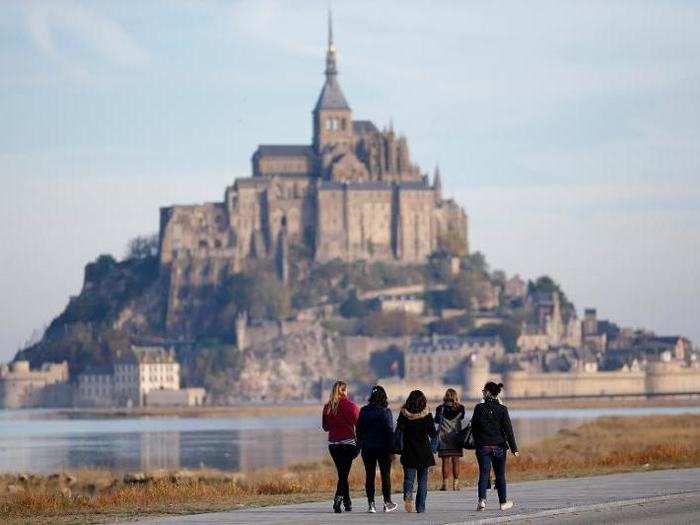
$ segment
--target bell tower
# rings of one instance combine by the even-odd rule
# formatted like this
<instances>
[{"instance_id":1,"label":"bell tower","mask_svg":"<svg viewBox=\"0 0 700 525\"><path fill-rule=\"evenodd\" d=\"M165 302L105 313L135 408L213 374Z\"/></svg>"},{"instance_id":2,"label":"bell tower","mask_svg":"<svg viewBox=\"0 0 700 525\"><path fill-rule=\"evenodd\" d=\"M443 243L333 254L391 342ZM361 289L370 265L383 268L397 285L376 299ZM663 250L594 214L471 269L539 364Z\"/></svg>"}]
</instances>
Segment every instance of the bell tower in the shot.
<instances>
[{"instance_id":1,"label":"bell tower","mask_svg":"<svg viewBox=\"0 0 700 525\"><path fill-rule=\"evenodd\" d=\"M328 18L328 36L326 56L325 81L313 112L313 147L319 158L339 145L341 148L350 147L352 143L352 112L337 81L337 70L336 49L333 42L332 21L332 14L329 9Z\"/></svg>"}]
</instances>

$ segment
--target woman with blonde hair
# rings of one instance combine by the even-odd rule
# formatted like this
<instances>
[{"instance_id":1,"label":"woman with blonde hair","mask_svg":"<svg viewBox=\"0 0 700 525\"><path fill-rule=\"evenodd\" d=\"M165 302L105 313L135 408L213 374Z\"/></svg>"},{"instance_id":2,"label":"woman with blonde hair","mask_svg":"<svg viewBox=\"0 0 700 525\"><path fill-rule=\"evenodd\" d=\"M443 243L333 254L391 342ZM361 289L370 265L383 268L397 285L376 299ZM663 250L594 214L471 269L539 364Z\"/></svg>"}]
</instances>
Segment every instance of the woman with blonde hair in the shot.
<instances>
[{"instance_id":1,"label":"woman with blonde hair","mask_svg":"<svg viewBox=\"0 0 700 525\"><path fill-rule=\"evenodd\" d=\"M438 456L442 461L442 480L441 491L447 490L447 482L451 469L453 481L453 490L459 490L460 462L463 452L461 447L457 440L458 433L461 429L465 415L465 407L459 402L459 397L455 389L449 387L445 393L442 404L437 407L435 421L438 432Z\"/></svg>"},{"instance_id":2,"label":"woman with blonde hair","mask_svg":"<svg viewBox=\"0 0 700 525\"><path fill-rule=\"evenodd\" d=\"M333 505L334 512L341 513L341 503L347 512L351 511L351 503L348 478L352 463L358 452L355 429L359 414L359 407L347 397L347 383L338 380L333 386L329 399L323 409L322 422L322 429L328 432L329 450L337 471L338 479Z\"/></svg>"}]
</instances>

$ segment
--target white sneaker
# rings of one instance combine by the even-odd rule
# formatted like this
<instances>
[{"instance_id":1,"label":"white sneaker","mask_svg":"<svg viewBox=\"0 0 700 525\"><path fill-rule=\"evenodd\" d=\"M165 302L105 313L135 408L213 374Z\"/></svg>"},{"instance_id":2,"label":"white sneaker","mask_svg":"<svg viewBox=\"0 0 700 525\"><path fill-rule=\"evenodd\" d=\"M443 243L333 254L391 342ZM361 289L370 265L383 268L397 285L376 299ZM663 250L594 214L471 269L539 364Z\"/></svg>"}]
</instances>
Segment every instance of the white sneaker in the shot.
<instances>
[{"instance_id":1,"label":"white sneaker","mask_svg":"<svg viewBox=\"0 0 700 525\"><path fill-rule=\"evenodd\" d=\"M501 503L500 506L500 510L506 510L510 509L514 506L514 502L512 501L506 501L505 503Z\"/></svg>"},{"instance_id":2,"label":"white sneaker","mask_svg":"<svg viewBox=\"0 0 700 525\"><path fill-rule=\"evenodd\" d=\"M479 511L484 511L486 508L486 500L479 500L476 510Z\"/></svg>"},{"instance_id":3,"label":"white sneaker","mask_svg":"<svg viewBox=\"0 0 700 525\"><path fill-rule=\"evenodd\" d=\"M384 505L384 512L387 513L393 512L397 510L398 506L396 503L392 502L385 502Z\"/></svg>"},{"instance_id":4,"label":"white sneaker","mask_svg":"<svg viewBox=\"0 0 700 525\"><path fill-rule=\"evenodd\" d=\"M374 501L368 504L368 513L376 513L376 509Z\"/></svg>"}]
</instances>

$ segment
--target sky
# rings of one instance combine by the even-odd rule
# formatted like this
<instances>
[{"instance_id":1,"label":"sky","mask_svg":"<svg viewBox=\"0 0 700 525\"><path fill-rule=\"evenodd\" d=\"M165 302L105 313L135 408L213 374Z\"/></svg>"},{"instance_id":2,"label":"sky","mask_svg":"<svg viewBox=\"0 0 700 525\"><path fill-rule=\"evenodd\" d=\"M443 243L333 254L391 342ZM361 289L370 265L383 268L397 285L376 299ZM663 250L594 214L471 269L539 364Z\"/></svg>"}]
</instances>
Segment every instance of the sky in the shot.
<instances>
[{"instance_id":1,"label":"sky","mask_svg":"<svg viewBox=\"0 0 700 525\"><path fill-rule=\"evenodd\" d=\"M531 278L547 273L559 281L578 309L597 307L600 317L666 334L685 334L700 344L700 3L689 1L444 1L333 1L334 30L341 85L356 117L389 125L407 136L413 159L427 172L439 163L445 195L454 196L470 216L470 246L485 253L491 267ZM310 143L311 111L323 81L327 1L244 1L149 0L140 2L3 0L0 13L0 361L7 360L58 313L81 288L84 265L103 252L121 257L130 238L158 231L159 206L219 200L235 177L250 175L250 157L258 143Z\"/></svg>"}]
</instances>

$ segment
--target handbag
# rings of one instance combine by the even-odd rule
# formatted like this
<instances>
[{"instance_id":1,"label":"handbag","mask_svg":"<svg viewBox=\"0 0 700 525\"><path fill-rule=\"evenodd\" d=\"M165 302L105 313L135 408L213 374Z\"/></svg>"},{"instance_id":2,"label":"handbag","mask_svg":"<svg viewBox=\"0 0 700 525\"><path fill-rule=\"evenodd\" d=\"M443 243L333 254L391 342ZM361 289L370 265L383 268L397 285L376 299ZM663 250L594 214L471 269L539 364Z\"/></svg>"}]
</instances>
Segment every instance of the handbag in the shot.
<instances>
[{"instance_id":1,"label":"handbag","mask_svg":"<svg viewBox=\"0 0 700 525\"><path fill-rule=\"evenodd\" d=\"M459 432L457 436L457 443L463 448L469 450L476 450L476 445L473 434L471 422L468 422Z\"/></svg>"},{"instance_id":2,"label":"handbag","mask_svg":"<svg viewBox=\"0 0 700 525\"><path fill-rule=\"evenodd\" d=\"M438 450L439 444L440 444L439 440L437 436L433 437L429 437L429 445L433 454L435 454Z\"/></svg>"},{"instance_id":3,"label":"handbag","mask_svg":"<svg viewBox=\"0 0 700 525\"><path fill-rule=\"evenodd\" d=\"M394 454L401 454L403 449L403 430L397 425L395 431L394 429L392 446Z\"/></svg>"}]
</instances>

